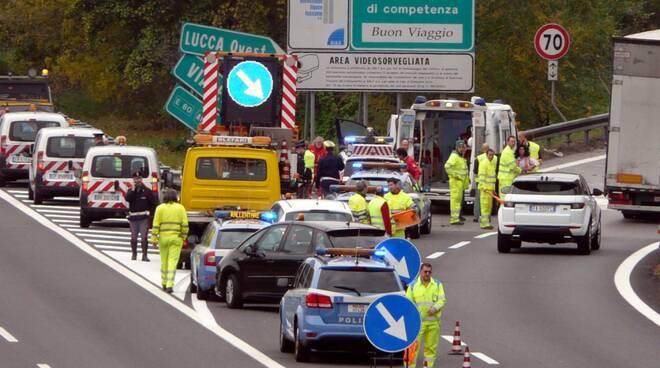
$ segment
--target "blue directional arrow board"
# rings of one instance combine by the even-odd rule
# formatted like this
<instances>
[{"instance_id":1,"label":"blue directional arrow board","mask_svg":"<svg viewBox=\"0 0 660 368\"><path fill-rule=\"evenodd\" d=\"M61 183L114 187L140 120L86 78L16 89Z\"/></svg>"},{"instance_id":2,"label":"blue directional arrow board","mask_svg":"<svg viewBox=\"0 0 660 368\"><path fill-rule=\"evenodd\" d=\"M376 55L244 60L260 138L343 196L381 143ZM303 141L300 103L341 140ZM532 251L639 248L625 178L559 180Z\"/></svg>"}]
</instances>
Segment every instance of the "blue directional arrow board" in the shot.
<instances>
[{"instance_id":1,"label":"blue directional arrow board","mask_svg":"<svg viewBox=\"0 0 660 368\"><path fill-rule=\"evenodd\" d=\"M238 104L244 107L255 107L260 105L267 101L271 94L273 89L273 78L269 70L261 63L254 61L244 61L235 66L228 75L227 88L230 98Z\"/></svg>"},{"instance_id":2,"label":"blue directional arrow board","mask_svg":"<svg viewBox=\"0 0 660 368\"><path fill-rule=\"evenodd\" d=\"M370 343L376 348L382 351L392 353L401 351L407 348L414 342L418 335L421 327L421 317L414 303L403 296L391 294L380 297L371 303L367 309L364 317L363 328L366 336Z\"/></svg>"},{"instance_id":3,"label":"blue directional arrow board","mask_svg":"<svg viewBox=\"0 0 660 368\"><path fill-rule=\"evenodd\" d=\"M384 251L384 257L386 261L394 267L401 281L406 284L411 284L418 275L421 264L421 257L419 252L413 243L405 239L399 238L391 238L383 241L376 246L375 249Z\"/></svg>"}]
</instances>

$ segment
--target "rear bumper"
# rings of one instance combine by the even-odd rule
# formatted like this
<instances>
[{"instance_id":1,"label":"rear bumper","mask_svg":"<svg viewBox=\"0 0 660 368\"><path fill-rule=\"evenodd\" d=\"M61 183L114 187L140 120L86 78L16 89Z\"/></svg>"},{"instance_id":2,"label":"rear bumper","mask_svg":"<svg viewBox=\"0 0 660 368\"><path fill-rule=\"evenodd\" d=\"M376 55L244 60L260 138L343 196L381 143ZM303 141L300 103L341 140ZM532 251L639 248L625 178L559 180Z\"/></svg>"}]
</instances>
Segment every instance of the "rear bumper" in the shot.
<instances>
[{"instance_id":1,"label":"rear bumper","mask_svg":"<svg viewBox=\"0 0 660 368\"><path fill-rule=\"evenodd\" d=\"M608 204L608 209L623 211L641 212L656 213L660 213L660 205L656 206L638 205L633 205L613 204Z\"/></svg>"},{"instance_id":2,"label":"rear bumper","mask_svg":"<svg viewBox=\"0 0 660 368\"><path fill-rule=\"evenodd\" d=\"M216 266L200 266L197 268L196 281L197 287L205 291L214 289L216 282ZM185 250L189 253L193 253L188 249L182 249L182 258Z\"/></svg>"},{"instance_id":3,"label":"rear bumper","mask_svg":"<svg viewBox=\"0 0 660 368\"><path fill-rule=\"evenodd\" d=\"M7 168L3 166L4 167L0 167L0 174L6 178L7 179L27 179L29 175L29 173L28 169L11 169Z\"/></svg>"},{"instance_id":4,"label":"rear bumper","mask_svg":"<svg viewBox=\"0 0 660 368\"><path fill-rule=\"evenodd\" d=\"M112 218L127 218L128 213L128 209L104 208L81 207L81 213L84 213L86 216L97 219Z\"/></svg>"},{"instance_id":5,"label":"rear bumper","mask_svg":"<svg viewBox=\"0 0 660 368\"><path fill-rule=\"evenodd\" d=\"M575 242L577 237L585 234L577 234L575 233L581 229L570 229L569 227L551 226L536 226L522 225L524 226L506 227L502 227L505 229L509 229L510 233L499 231L504 234L511 235L512 239L528 242L543 243L558 243ZM583 229L582 233L587 233Z\"/></svg>"},{"instance_id":6,"label":"rear bumper","mask_svg":"<svg viewBox=\"0 0 660 368\"><path fill-rule=\"evenodd\" d=\"M78 197L80 193L79 185L68 187L70 186L48 186L36 184L34 188L41 193L47 195L63 196L72 197Z\"/></svg>"},{"instance_id":7,"label":"rear bumper","mask_svg":"<svg viewBox=\"0 0 660 368\"><path fill-rule=\"evenodd\" d=\"M353 351L370 351L375 350L366 337L364 333L362 324L330 324L323 321L320 316L312 315L308 315L304 317L304 322L302 325L303 345L310 348L320 350Z\"/></svg>"}]
</instances>

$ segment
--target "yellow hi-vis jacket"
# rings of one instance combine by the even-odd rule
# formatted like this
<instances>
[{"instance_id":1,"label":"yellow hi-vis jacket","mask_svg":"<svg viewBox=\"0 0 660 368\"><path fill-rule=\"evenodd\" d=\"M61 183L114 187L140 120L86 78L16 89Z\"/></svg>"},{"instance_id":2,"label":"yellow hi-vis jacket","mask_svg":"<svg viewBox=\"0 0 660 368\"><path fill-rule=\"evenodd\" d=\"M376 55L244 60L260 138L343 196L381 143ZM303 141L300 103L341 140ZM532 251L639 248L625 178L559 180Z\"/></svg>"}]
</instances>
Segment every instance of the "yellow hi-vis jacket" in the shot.
<instances>
[{"instance_id":1,"label":"yellow hi-vis jacket","mask_svg":"<svg viewBox=\"0 0 660 368\"><path fill-rule=\"evenodd\" d=\"M185 240L189 230L187 214L185 209L180 203L161 203L156 209L153 221L152 234L152 242L156 242L159 236L178 236Z\"/></svg>"},{"instance_id":2,"label":"yellow hi-vis jacket","mask_svg":"<svg viewBox=\"0 0 660 368\"><path fill-rule=\"evenodd\" d=\"M405 296L416 305L419 311L422 322L440 322L442 310L446 302L446 299L443 284L439 281L432 278L426 286L422 282L420 277L418 277L413 284L409 286ZM429 315L429 311L432 307L437 311L434 315Z\"/></svg>"},{"instance_id":3,"label":"yellow hi-vis jacket","mask_svg":"<svg viewBox=\"0 0 660 368\"><path fill-rule=\"evenodd\" d=\"M371 225L381 229L385 230L385 224L381 209L386 202L384 198L376 195L371 200L368 205L368 210L371 222Z\"/></svg>"},{"instance_id":4,"label":"yellow hi-vis jacket","mask_svg":"<svg viewBox=\"0 0 660 368\"><path fill-rule=\"evenodd\" d=\"M391 214L395 214L403 211L415 208L415 204L411 197L406 193L402 189L398 194L394 194L390 192L386 193L384 196L390 210ZM404 229L397 229L395 223L392 223L392 232L395 237L404 237L405 235Z\"/></svg>"},{"instance_id":5,"label":"yellow hi-vis jacket","mask_svg":"<svg viewBox=\"0 0 660 368\"><path fill-rule=\"evenodd\" d=\"M356 193L351 196L348 202L348 205L352 213L355 220L360 223L366 224L370 224L367 202L364 196L360 193Z\"/></svg>"},{"instance_id":6,"label":"yellow hi-vis jacket","mask_svg":"<svg viewBox=\"0 0 660 368\"><path fill-rule=\"evenodd\" d=\"M537 160L539 160L540 155L540 146L536 143L528 140L530 158Z\"/></svg>"},{"instance_id":7,"label":"yellow hi-vis jacket","mask_svg":"<svg viewBox=\"0 0 660 368\"><path fill-rule=\"evenodd\" d=\"M461 181L464 183L464 188L467 188L469 182L468 167L466 159L462 157L455 151L453 151L444 166L446 172L450 180Z\"/></svg>"},{"instance_id":8,"label":"yellow hi-vis jacket","mask_svg":"<svg viewBox=\"0 0 660 368\"><path fill-rule=\"evenodd\" d=\"M496 157L489 161L487 157L479 162L478 173L478 189L481 191L487 191L494 192L496 187L496 177L497 161Z\"/></svg>"},{"instance_id":9,"label":"yellow hi-vis jacket","mask_svg":"<svg viewBox=\"0 0 660 368\"><path fill-rule=\"evenodd\" d=\"M517 165L513 149L512 149L507 145L503 150L501 154L498 174L497 179L506 183L511 183L521 171L521 168Z\"/></svg>"}]
</instances>

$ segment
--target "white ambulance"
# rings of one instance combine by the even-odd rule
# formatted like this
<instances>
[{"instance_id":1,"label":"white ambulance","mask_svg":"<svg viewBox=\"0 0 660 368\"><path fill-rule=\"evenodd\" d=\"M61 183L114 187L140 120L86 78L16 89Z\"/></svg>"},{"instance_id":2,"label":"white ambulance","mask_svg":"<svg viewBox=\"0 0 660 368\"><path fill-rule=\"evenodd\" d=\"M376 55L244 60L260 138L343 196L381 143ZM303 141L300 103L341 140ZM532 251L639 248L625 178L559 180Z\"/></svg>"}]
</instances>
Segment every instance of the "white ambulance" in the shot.
<instances>
[{"instance_id":1,"label":"white ambulance","mask_svg":"<svg viewBox=\"0 0 660 368\"><path fill-rule=\"evenodd\" d=\"M96 129L76 128L46 128L39 131L34 144L32 160L29 169L29 198L33 200L35 204L41 204L43 200L58 196L69 196L78 197L80 190L80 180L85 157L89 149L94 146L94 136L104 134L101 130Z\"/></svg>"},{"instance_id":2,"label":"white ambulance","mask_svg":"<svg viewBox=\"0 0 660 368\"><path fill-rule=\"evenodd\" d=\"M140 172L143 178L144 184L149 188L160 198L160 187L161 181L158 158L156 152L151 148L146 147L109 145L93 147L89 150L84 161L81 183L80 198L80 227L85 228L89 227L91 222L111 218L125 218L128 212L128 205L125 199L126 193L133 185L133 173Z\"/></svg>"},{"instance_id":3,"label":"white ambulance","mask_svg":"<svg viewBox=\"0 0 660 368\"><path fill-rule=\"evenodd\" d=\"M7 181L13 181L28 178L28 169L32 160L32 146L40 129L51 127L68 127L68 123L66 118L63 114L44 112L11 112L3 114L0 118L0 187L5 185Z\"/></svg>"}]
</instances>

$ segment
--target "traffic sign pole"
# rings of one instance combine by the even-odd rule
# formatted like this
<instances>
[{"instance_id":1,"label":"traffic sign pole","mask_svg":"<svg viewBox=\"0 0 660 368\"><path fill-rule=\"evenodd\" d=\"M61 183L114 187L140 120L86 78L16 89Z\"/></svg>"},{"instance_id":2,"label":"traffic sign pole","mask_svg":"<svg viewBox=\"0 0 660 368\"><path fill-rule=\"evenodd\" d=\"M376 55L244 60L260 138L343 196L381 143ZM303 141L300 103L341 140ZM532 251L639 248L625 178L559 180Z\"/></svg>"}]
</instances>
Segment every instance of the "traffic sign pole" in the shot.
<instances>
[{"instance_id":1,"label":"traffic sign pole","mask_svg":"<svg viewBox=\"0 0 660 368\"><path fill-rule=\"evenodd\" d=\"M534 47L539 56L549 61L548 66L548 79L551 83L551 104L559 116L565 121L568 121L556 104L555 95L555 83L558 79L558 60L567 54L570 46L570 37L568 31L560 25L555 23L549 23L540 27L537 31L534 37Z\"/></svg>"}]
</instances>

